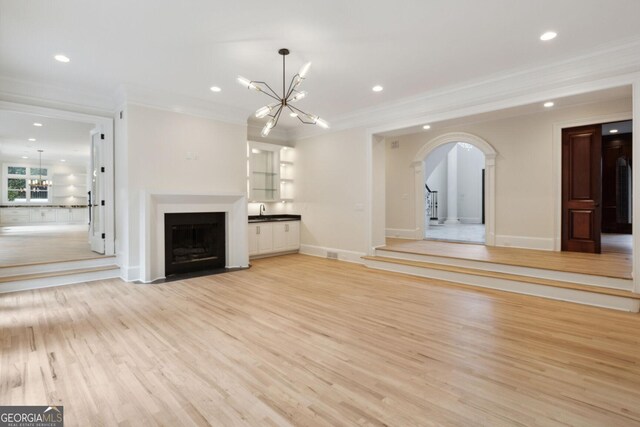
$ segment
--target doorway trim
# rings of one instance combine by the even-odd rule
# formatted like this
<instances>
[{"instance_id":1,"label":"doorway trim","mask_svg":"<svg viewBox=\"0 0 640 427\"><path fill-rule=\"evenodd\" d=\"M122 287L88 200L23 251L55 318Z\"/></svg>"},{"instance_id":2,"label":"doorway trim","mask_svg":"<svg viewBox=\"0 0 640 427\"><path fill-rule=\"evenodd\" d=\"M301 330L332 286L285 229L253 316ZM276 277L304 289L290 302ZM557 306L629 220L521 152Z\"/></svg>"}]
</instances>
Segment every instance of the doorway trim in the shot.
<instances>
[{"instance_id":1,"label":"doorway trim","mask_svg":"<svg viewBox=\"0 0 640 427\"><path fill-rule=\"evenodd\" d=\"M563 122L553 124L552 173L554 199L554 236L553 251L561 251L562 227L562 131L566 128L608 123L611 122L633 120L633 112L626 112L607 115L595 116L578 120Z\"/></svg>"},{"instance_id":2,"label":"doorway trim","mask_svg":"<svg viewBox=\"0 0 640 427\"><path fill-rule=\"evenodd\" d=\"M485 140L473 134L462 132L450 132L432 139L422 146L413 159L412 165L414 169L415 211L415 219L416 239L424 239L425 231L424 196L424 184L426 180L424 162L428 155L440 146L455 142L469 143L484 153L486 174L485 183L485 246L495 246L495 160L498 152Z\"/></svg>"},{"instance_id":3,"label":"doorway trim","mask_svg":"<svg viewBox=\"0 0 640 427\"><path fill-rule=\"evenodd\" d=\"M113 118L44 107L33 105L23 104L4 101L0 101L0 110L5 111L29 114L43 117L73 121L96 125L94 127L106 136L104 140L105 146L104 161L105 173L107 177L105 184L105 204L110 209L105 209L105 255L115 255L115 213L114 180L114 124Z\"/></svg>"}]
</instances>

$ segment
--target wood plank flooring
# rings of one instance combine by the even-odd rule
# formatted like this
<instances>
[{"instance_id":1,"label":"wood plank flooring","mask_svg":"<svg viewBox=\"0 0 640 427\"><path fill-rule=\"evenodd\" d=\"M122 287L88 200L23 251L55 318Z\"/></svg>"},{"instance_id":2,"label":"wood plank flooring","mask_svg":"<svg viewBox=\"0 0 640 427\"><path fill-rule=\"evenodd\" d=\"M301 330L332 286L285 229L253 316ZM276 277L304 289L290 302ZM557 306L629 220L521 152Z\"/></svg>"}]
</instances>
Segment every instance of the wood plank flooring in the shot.
<instances>
[{"instance_id":1,"label":"wood plank flooring","mask_svg":"<svg viewBox=\"0 0 640 427\"><path fill-rule=\"evenodd\" d=\"M0 295L0 405L64 404L66 426L108 425L321 426L371 425L376 426L475 425L498 426L619 426L640 425L640 315L475 288L367 269L358 265L298 255L255 260L250 270L154 285L136 285L113 280Z\"/></svg>"},{"instance_id":2,"label":"wood plank flooring","mask_svg":"<svg viewBox=\"0 0 640 427\"><path fill-rule=\"evenodd\" d=\"M88 233L86 225L38 225L34 226L10 226L0 227L0 267L8 267L56 262L98 258L102 256L92 251L88 242Z\"/></svg>"},{"instance_id":3,"label":"wood plank flooring","mask_svg":"<svg viewBox=\"0 0 640 427\"><path fill-rule=\"evenodd\" d=\"M545 269L626 279L631 279L632 265L632 257L630 253L612 252L600 254L594 254L571 252L560 252L489 246L469 244L421 240L412 240L387 238L385 247L380 248L400 252L466 259L478 261Z\"/></svg>"}]
</instances>

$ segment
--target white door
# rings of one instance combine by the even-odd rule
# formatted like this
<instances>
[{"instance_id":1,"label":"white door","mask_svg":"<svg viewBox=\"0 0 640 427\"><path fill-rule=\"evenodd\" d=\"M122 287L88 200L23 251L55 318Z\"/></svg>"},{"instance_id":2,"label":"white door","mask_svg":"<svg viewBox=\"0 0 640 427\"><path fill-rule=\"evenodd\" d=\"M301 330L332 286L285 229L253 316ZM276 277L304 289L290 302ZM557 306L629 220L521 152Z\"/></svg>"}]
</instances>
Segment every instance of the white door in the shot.
<instances>
[{"instance_id":1,"label":"white door","mask_svg":"<svg viewBox=\"0 0 640 427\"><path fill-rule=\"evenodd\" d=\"M273 252L273 225L270 223L261 223L258 227L258 251L260 254Z\"/></svg>"},{"instance_id":2,"label":"white door","mask_svg":"<svg viewBox=\"0 0 640 427\"><path fill-rule=\"evenodd\" d=\"M90 170L91 174L90 179L91 181L89 199L89 212L90 216L89 231L89 240L92 251L102 254L105 254L105 241L104 228L105 206L101 203L105 198L104 165L104 135L98 132L92 132L91 137L91 166Z\"/></svg>"},{"instance_id":3,"label":"white door","mask_svg":"<svg viewBox=\"0 0 640 427\"><path fill-rule=\"evenodd\" d=\"M248 228L249 250L249 256L258 255L258 226L255 224L249 224Z\"/></svg>"},{"instance_id":4,"label":"white door","mask_svg":"<svg viewBox=\"0 0 640 427\"><path fill-rule=\"evenodd\" d=\"M286 235L287 223L279 223L275 222L277 223L273 223L273 248L272 248L274 252L282 251L286 250Z\"/></svg>"}]
</instances>

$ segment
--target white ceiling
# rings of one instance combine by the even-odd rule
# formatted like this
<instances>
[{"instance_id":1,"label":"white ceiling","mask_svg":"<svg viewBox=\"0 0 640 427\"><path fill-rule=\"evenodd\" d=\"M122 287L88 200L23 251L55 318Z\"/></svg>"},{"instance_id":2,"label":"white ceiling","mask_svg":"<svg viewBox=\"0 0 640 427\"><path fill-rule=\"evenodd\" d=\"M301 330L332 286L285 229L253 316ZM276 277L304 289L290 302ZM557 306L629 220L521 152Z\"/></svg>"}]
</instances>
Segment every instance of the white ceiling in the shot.
<instances>
[{"instance_id":1,"label":"white ceiling","mask_svg":"<svg viewBox=\"0 0 640 427\"><path fill-rule=\"evenodd\" d=\"M310 95L298 106L331 120L356 111L512 69L543 65L640 37L640 0L547 0L525 1L501 0L404 0L395 2L380 0L325 0L320 2L284 0L279 2L190 0L181 2L165 0L57 0L52 2L0 0L0 76L46 84L66 89L112 97L121 85L194 98L201 102L223 105L245 112L247 117L270 99L240 87L234 80L238 74L278 86L281 81L281 60L276 51L283 46L292 50L287 68L293 72L308 60L314 64L304 87ZM548 30L558 31L558 38L545 44L539 40L540 34ZM52 60L59 52L72 58L66 65ZM370 88L380 83L385 91L374 94ZM219 94L208 90L213 84L223 88Z\"/></svg>"},{"instance_id":2,"label":"white ceiling","mask_svg":"<svg viewBox=\"0 0 640 427\"><path fill-rule=\"evenodd\" d=\"M61 159L65 160L64 164L77 165L88 165L90 153L90 132L94 126L90 124L49 118L27 114L4 111L0 110L0 162L15 161L23 163L29 163L38 162L38 149L45 150L42 154L42 163L50 165L57 164L62 164ZM44 125L40 127L33 126L34 122ZM30 138L36 138L35 142L29 141ZM30 158L26 160L21 157L26 156Z\"/></svg>"}]
</instances>

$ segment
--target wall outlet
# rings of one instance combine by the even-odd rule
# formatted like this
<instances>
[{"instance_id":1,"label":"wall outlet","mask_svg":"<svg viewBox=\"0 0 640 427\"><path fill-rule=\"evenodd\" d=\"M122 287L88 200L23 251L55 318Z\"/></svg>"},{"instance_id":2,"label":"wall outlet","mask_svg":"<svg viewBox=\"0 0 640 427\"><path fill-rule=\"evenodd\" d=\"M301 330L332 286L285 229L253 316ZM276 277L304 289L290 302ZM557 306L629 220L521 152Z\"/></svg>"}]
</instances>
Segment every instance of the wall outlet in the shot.
<instances>
[{"instance_id":1,"label":"wall outlet","mask_svg":"<svg viewBox=\"0 0 640 427\"><path fill-rule=\"evenodd\" d=\"M337 252L327 251L327 258L329 259L333 259L337 260L338 258L338 254Z\"/></svg>"}]
</instances>

